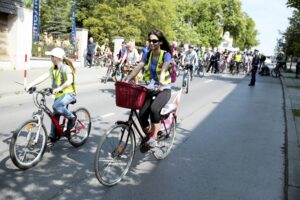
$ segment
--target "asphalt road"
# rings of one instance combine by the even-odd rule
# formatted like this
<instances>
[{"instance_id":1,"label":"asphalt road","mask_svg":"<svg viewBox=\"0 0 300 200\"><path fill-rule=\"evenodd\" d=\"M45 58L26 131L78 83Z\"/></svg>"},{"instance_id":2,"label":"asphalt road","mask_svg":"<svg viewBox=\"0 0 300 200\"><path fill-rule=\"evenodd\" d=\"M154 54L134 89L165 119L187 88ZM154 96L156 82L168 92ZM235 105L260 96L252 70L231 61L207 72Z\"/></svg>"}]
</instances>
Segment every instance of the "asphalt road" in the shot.
<instances>
[{"instance_id":1,"label":"asphalt road","mask_svg":"<svg viewBox=\"0 0 300 200\"><path fill-rule=\"evenodd\" d=\"M105 131L117 120L126 120L129 111L115 106L113 81L106 84L92 84L79 86L78 103L74 107L85 107L90 111L92 118L92 128L90 137L84 145L76 149L66 141L61 141L56 144L52 152L45 154L43 160L34 168L24 171L17 169L11 161L9 155L10 131L14 130L25 120L30 118L32 113L35 109L30 95L13 96L0 99L0 180L0 199L145 199L162 199L167 200L171 199L244 200L278 200L283 199L284 171L284 154L282 150L284 143L284 123L282 90L279 79L274 79L270 77L258 77L256 87L248 87L249 77L225 75L208 75L203 78L194 78L189 94L183 94L178 112L178 125L174 148L165 160L157 161L151 153L142 154L138 150L128 174L118 185L110 188L101 185L95 177L93 162L97 145ZM44 122L49 131L49 120ZM180 86L181 79L178 79L176 86Z\"/></svg>"}]
</instances>

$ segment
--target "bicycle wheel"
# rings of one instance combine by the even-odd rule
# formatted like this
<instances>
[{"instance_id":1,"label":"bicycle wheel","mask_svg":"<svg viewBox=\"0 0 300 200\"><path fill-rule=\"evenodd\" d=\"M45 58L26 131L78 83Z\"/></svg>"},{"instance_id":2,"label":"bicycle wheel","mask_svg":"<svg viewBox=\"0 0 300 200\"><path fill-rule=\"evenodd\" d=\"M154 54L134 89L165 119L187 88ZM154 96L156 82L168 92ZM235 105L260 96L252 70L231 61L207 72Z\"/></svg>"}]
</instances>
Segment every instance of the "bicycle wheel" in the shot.
<instances>
[{"instance_id":1,"label":"bicycle wheel","mask_svg":"<svg viewBox=\"0 0 300 200\"><path fill-rule=\"evenodd\" d=\"M121 81L124 76L122 73L122 70L119 68L118 68L115 70L114 81Z\"/></svg>"},{"instance_id":2,"label":"bicycle wheel","mask_svg":"<svg viewBox=\"0 0 300 200\"><path fill-rule=\"evenodd\" d=\"M158 146L154 153L152 154L158 159L163 159L169 154L171 149L173 145L176 132L176 121L173 115L168 117L171 117L172 123L171 123L169 128L163 130L158 132L157 141L158 139Z\"/></svg>"},{"instance_id":3,"label":"bicycle wheel","mask_svg":"<svg viewBox=\"0 0 300 200\"><path fill-rule=\"evenodd\" d=\"M190 79L190 78L189 71L186 77L186 84L185 91L187 95L189 91Z\"/></svg>"},{"instance_id":4,"label":"bicycle wheel","mask_svg":"<svg viewBox=\"0 0 300 200\"><path fill-rule=\"evenodd\" d=\"M204 75L203 67L199 67L197 71L197 75L201 78L205 76Z\"/></svg>"},{"instance_id":5,"label":"bicycle wheel","mask_svg":"<svg viewBox=\"0 0 300 200\"><path fill-rule=\"evenodd\" d=\"M133 131L131 128L129 131L129 125L120 124L114 126L108 131L103 139L98 146L96 152L95 163L94 161L95 171L96 175L100 183L107 186L112 186L118 183L125 176L128 171L133 159L135 152L135 145L136 145Z\"/></svg>"},{"instance_id":6,"label":"bicycle wheel","mask_svg":"<svg viewBox=\"0 0 300 200\"><path fill-rule=\"evenodd\" d=\"M272 69L271 72L272 77L277 78L279 77L279 74L277 70L276 69Z\"/></svg>"},{"instance_id":7,"label":"bicycle wheel","mask_svg":"<svg viewBox=\"0 0 300 200\"><path fill-rule=\"evenodd\" d=\"M24 123L17 131L15 131L12 137L10 145L10 155L11 159L16 166L21 169L25 170L34 166L41 160L44 153L46 149L47 142L47 138L48 138L46 129L44 125L39 126L37 120L29 120Z\"/></svg>"},{"instance_id":8,"label":"bicycle wheel","mask_svg":"<svg viewBox=\"0 0 300 200\"><path fill-rule=\"evenodd\" d=\"M112 66L109 66L107 69L106 76L104 78L104 83L106 83L111 74L112 68Z\"/></svg>"},{"instance_id":9,"label":"bicycle wheel","mask_svg":"<svg viewBox=\"0 0 300 200\"><path fill-rule=\"evenodd\" d=\"M79 108L73 113L77 116L77 120L75 124L75 132L71 132L71 134L69 140L70 144L74 146L74 147L78 147L84 144L88 138L91 128L91 118L89 112L84 108Z\"/></svg>"}]
</instances>

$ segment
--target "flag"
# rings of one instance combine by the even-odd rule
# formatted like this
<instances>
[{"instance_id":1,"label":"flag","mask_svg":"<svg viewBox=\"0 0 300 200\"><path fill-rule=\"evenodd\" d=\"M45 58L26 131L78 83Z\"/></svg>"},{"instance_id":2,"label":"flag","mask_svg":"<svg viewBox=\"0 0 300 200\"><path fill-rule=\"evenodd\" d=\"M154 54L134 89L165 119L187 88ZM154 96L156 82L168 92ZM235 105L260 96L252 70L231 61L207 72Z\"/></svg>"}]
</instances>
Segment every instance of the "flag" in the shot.
<instances>
[{"instance_id":1,"label":"flag","mask_svg":"<svg viewBox=\"0 0 300 200\"><path fill-rule=\"evenodd\" d=\"M39 42L39 0L34 0L33 11L33 41L35 42Z\"/></svg>"},{"instance_id":2,"label":"flag","mask_svg":"<svg viewBox=\"0 0 300 200\"><path fill-rule=\"evenodd\" d=\"M76 6L75 1L72 7L72 27L71 38L71 42L74 46L76 43Z\"/></svg>"}]
</instances>

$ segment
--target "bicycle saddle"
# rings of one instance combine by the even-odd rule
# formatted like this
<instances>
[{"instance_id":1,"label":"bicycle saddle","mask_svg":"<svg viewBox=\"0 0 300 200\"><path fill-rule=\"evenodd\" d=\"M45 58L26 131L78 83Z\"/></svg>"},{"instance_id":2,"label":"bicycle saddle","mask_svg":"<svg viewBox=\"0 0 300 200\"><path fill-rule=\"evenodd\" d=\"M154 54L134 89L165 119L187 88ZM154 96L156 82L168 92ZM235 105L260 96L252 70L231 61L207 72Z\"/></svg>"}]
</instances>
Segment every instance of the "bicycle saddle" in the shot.
<instances>
[{"instance_id":1,"label":"bicycle saddle","mask_svg":"<svg viewBox=\"0 0 300 200\"><path fill-rule=\"evenodd\" d=\"M168 103L170 104L167 104L162 108L160 113L162 116L167 115L176 110L177 108L176 104L172 103Z\"/></svg>"}]
</instances>

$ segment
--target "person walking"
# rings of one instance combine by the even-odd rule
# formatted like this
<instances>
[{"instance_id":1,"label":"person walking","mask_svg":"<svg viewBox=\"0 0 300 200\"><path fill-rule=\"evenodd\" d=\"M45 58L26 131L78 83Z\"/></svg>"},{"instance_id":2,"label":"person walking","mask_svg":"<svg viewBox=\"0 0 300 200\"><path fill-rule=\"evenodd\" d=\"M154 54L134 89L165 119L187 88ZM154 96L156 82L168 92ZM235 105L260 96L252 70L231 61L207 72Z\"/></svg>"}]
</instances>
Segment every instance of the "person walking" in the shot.
<instances>
[{"instance_id":1,"label":"person walking","mask_svg":"<svg viewBox=\"0 0 300 200\"><path fill-rule=\"evenodd\" d=\"M92 67L95 53L96 44L94 42L92 37L90 37L89 40L87 47L87 54L86 59L88 62L89 67Z\"/></svg>"},{"instance_id":2,"label":"person walking","mask_svg":"<svg viewBox=\"0 0 300 200\"><path fill-rule=\"evenodd\" d=\"M251 74L251 80L248 86L255 86L256 78L256 74L260 60L258 53L258 50L256 50L255 49L254 54L251 65L252 65Z\"/></svg>"}]
</instances>

